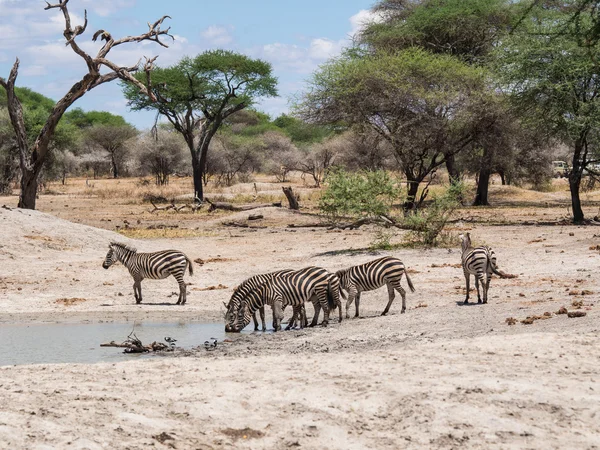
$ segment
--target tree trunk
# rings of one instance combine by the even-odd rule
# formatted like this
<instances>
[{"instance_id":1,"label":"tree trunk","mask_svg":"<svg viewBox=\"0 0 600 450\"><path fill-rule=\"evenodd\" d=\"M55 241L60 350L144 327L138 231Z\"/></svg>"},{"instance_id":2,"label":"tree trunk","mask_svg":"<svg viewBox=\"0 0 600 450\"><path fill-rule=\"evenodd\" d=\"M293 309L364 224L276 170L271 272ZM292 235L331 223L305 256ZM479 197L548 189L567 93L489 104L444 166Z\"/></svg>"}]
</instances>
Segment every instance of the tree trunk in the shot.
<instances>
[{"instance_id":1,"label":"tree trunk","mask_svg":"<svg viewBox=\"0 0 600 450\"><path fill-rule=\"evenodd\" d=\"M289 203L289 205L290 209L295 210L299 210L299 204L297 195L293 193L292 187L282 187L282 189Z\"/></svg>"},{"instance_id":2,"label":"tree trunk","mask_svg":"<svg viewBox=\"0 0 600 450\"><path fill-rule=\"evenodd\" d=\"M584 144L587 133L582 133L581 137L575 143L575 149L572 160L572 168L569 174L569 184L573 213L573 223L583 223L584 217L579 194L582 172L583 169L580 164L581 154L584 149Z\"/></svg>"},{"instance_id":3,"label":"tree trunk","mask_svg":"<svg viewBox=\"0 0 600 450\"><path fill-rule=\"evenodd\" d=\"M491 172L488 167L483 167L480 171L478 179L477 189L475 198L473 206L488 206L489 204L488 197L489 183Z\"/></svg>"},{"instance_id":4,"label":"tree trunk","mask_svg":"<svg viewBox=\"0 0 600 450\"><path fill-rule=\"evenodd\" d=\"M460 181L460 173L457 167L456 168L455 155L454 154L446 156L445 163L448 173L450 185Z\"/></svg>"},{"instance_id":5,"label":"tree trunk","mask_svg":"<svg viewBox=\"0 0 600 450\"><path fill-rule=\"evenodd\" d=\"M38 174L34 171L24 169L22 170L21 185L21 191L18 204L18 208L29 209L36 209L36 198L38 186Z\"/></svg>"},{"instance_id":6,"label":"tree trunk","mask_svg":"<svg viewBox=\"0 0 600 450\"><path fill-rule=\"evenodd\" d=\"M407 186L408 184L407 191L407 198L403 207L405 215L411 211L415 210L416 204L416 196L418 192L419 185L420 183L415 180L408 179Z\"/></svg>"},{"instance_id":7,"label":"tree trunk","mask_svg":"<svg viewBox=\"0 0 600 450\"><path fill-rule=\"evenodd\" d=\"M493 152L488 147L484 147L481 162L477 185L477 190L473 206L489 206L488 195L490 177L492 173L492 166Z\"/></svg>"},{"instance_id":8,"label":"tree trunk","mask_svg":"<svg viewBox=\"0 0 600 450\"><path fill-rule=\"evenodd\" d=\"M193 176L194 188L194 193L195 199L199 199L200 201L204 201L203 184L203 179L204 171L201 167L201 165L197 158L197 156L194 152L192 155Z\"/></svg>"},{"instance_id":9,"label":"tree trunk","mask_svg":"<svg viewBox=\"0 0 600 450\"><path fill-rule=\"evenodd\" d=\"M501 183L503 186L508 184L507 183L505 174L506 173L502 170L498 172L501 178Z\"/></svg>"},{"instance_id":10,"label":"tree trunk","mask_svg":"<svg viewBox=\"0 0 600 450\"><path fill-rule=\"evenodd\" d=\"M118 165L114 154L111 154L111 161L113 174L113 178L116 179L119 177Z\"/></svg>"}]
</instances>

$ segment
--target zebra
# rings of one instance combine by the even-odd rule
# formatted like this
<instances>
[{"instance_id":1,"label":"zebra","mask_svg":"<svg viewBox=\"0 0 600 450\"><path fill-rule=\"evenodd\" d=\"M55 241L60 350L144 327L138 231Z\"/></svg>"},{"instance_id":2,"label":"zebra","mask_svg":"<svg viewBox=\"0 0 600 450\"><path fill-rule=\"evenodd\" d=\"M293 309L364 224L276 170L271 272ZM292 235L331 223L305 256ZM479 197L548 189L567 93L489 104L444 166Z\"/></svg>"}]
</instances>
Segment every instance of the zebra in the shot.
<instances>
[{"instance_id":1,"label":"zebra","mask_svg":"<svg viewBox=\"0 0 600 450\"><path fill-rule=\"evenodd\" d=\"M234 291L228 303L224 304L227 311L225 315L225 331L230 332L235 321L241 304L243 300L248 294L251 291L258 288L259 286L275 277L289 273L294 271L286 269L274 272L252 276L244 281L234 289ZM259 309L262 327L262 331L266 331L264 306ZM258 323L255 312L252 317L254 324L254 330L258 331Z\"/></svg>"},{"instance_id":2,"label":"zebra","mask_svg":"<svg viewBox=\"0 0 600 450\"><path fill-rule=\"evenodd\" d=\"M283 308L289 304L295 307L294 316L288 327L288 329L300 314L299 325L303 326L303 318L299 306L316 296L316 304L325 311L322 326L327 326L329 319L329 311L339 305L339 279L333 274L322 268L316 267L309 267L271 279L254 290L250 291L246 298L242 303L231 331L240 332L250 321L255 311L266 304L270 305L273 309L274 321L274 330L278 332L281 328L281 321L283 317ZM318 312L315 306L315 314L311 326L315 326L318 319Z\"/></svg>"},{"instance_id":3,"label":"zebra","mask_svg":"<svg viewBox=\"0 0 600 450\"><path fill-rule=\"evenodd\" d=\"M402 298L402 308L401 313L405 313L406 309L406 291L401 287L400 282L404 273L411 292L416 291L403 263L399 259L387 256L359 265L354 266L346 269L337 271L336 274L340 280L342 289L348 290L348 299L346 305L346 318L349 318L348 310L354 300L355 302L355 317L359 317L359 308L361 292L374 290L379 288L386 284L388 289L389 299L386 307L381 315L387 315L395 297L395 291L399 292Z\"/></svg>"},{"instance_id":4,"label":"zebra","mask_svg":"<svg viewBox=\"0 0 600 450\"><path fill-rule=\"evenodd\" d=\"M172 274L178 282L180 291L177 303L182 305L186 303L186 285L183 279L186 268L189 268L190 275L193 275L193 267L192 262L186 255L179 251L175 250L167 250L148 253L138 253L136 249L122 243L112 242L109 245L109 250L102 265L103 269L107 269L117 261L121 262L129 271L134 280L133 286L136 303L140 304L142 300L141 282L144 278L155 279L163 279Z\"/></svg>"},{"instance_id":5,"label":"zebra","mask_svg":"<svg viewBox=\"0 0 600 450\"><path fill-rule=\"evenodd\" d=\"M462 267L466 282L466 297L463 303L468 305L470 285L470 274L474 275L478 298L478 303L482 303L486 304L488 299L488 292L492 273L501 277L505 276L497 269L496 257L493 250L487 246L472 247L471 242L470 233L460 234L462 250ZM481 281L483 288L483 303L481 298L479 285Z\"/></svg>"}]
</instances>

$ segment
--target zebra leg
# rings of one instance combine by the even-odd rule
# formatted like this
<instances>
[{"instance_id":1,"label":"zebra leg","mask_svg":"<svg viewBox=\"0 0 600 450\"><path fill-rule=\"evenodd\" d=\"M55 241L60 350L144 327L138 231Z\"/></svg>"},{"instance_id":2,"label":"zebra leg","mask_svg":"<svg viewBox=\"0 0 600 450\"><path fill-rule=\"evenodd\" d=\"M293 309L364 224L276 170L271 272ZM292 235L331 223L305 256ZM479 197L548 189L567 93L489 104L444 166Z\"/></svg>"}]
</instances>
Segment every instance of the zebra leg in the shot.
<instances>
[{"instance_id":1,"label":"zebra leg","mask_svg":"<svg viewBox=\"0 0 600 450\"><path fill-rule=\"evenodd\" d=\"M470 274L466 271L464 271L464 274L466 282L466 297L464 301L464 304L468 304L469 302L470 284Z\"/></svg>"},{"instance_id":2,"label":"zebra leg","mask_svg":"<svg viewBox=\"0 0 600 450\"><path fill-rule=\"evenodd\" d=\"M491 273L487 273L486 275L487 275L485 284L483 286L483 295L484 295L483 299L483 303L486 304L487 304L488 300L488 293L491 280Z\"/></svg>"},{"instance_id":3,"label":"zebra leg","mask_svg":"<svg viewBox=\"0 0 600 450\"><path fill-rule=\"evenodd\" d=\"M393 285L389 282L386 282L387 287L388 289L389 299L387 304L384 310L381 315L383 316L387 314L395 298L395 289ZM405 311L405 296L401 294L403 298L403 307L401 312L404 313ZM399 285L398 288L402 289Z\"/></svg>"},{"instance_id":4,"label":"zebra leg","mask_svg":"<svg viewBox=\"0 0 600 450\"><path fill-rule=\"evenodd\" d=\"M400 284L398 282L398 284L395 288L400 295L401 295L402 301L402 305L401 314L404 314L406 310L406 291L402 288Z\"/></svg>"},{"instance_id":5,"label":"zebra leg","mask_svg":"<svg viewBox=\"0 0 600 450\"><path fill-rule=\"evenodd\" d=\"M287 331L295 327L296 323L299 319L298 318L298 311L297 306L293 306L292 309L293 309L293 313L291 318L288 323L288 324L285 329Z\"/></svg>"},{"instance_id":6,"label":"zebra leg","mask_svg":"<svg viewBox=\"0 0 600 450\"><path fill-rule=\"evenodd\" d=\"M475 276L475 283L477 291L478 301L479 304L483 303L481 297L480 292L480 283L484 289L485 287L485 282L483 278L483 273L477 273Z\"/></svg>"},{"instance_id":7,"label":"zebra leg","mask_svg":"<svg viewBox=\"0 0 600 450\"><path fill-rule=\"evenodd\" d=\"M140 304L142 302L141 285L141 280L135 280L133 286L134 290L134 294L136 302L136 304Z\"/></svg>"},{"instance_id":8,"label":"zebra leg","mask_svg":"<svg viewBox=\"0 0 600 450\"><path fill-rule=\"evenodd\" d=\"M265 310L264 306L260 308L259 307L260 320L261 318L262 331L264 332L266 331L265 314ZM255 330L257 330L257 324L255 324Z\"/></svg>"},{"instance_id":9,"label":"zebra leg","mask_svg":"<svg viewBox=\"0 0 600 450\"><path fill-rule=\"evenodd\" d=\"M273 304L274 326L274 331L280 331L281 329L281 322L283 318L283 308L282 301L280 300L276 300Z\"/></svg>"},{"instance_id":10,"label":"zebra leg","mask_svg":"<svg viewBox=\"0 0 600 450\"><path fill-rule=\"evenodd\" d=\"M347 320L350 317L348 311L349 308L355 299L357 295L357 291L356 287L353 285L349 288L348 295L348 299L346 303L346 316ZM358 308L357 305L356 308Z\"/></svg>"},{"instance_id":11,"label":"zebra leg","mask_svg":"<svg viewBox=\"0 0 600 450\"><path fill-rule=\"evenodd\" d=\"M314 315L309 327L313 327L317 325L319 314L320 316L321 305L319 301L317 300L318 301L313 301L314 311Z\"/></svg>"},{"instance_id":12,"label":"zebra leg","mask_svg":"<svg viewBox=\"0 0 600 450\"><path fill-rule=\"evenodd\" d=\"M182 305L186 303L186 285L183 279L183 274L178 274L180 275L174 275L179 285L179 287L180 291L178 300L176 304L180 304Z\"/></svg>"},{"instance_id":13,"label":"zebra leg","mask_svg":"<svg viewBox=\"0 0 600 450\"><path fill-rule=\"evenodd\" d=\"M354 318L359 317L359 306L361 294L361 292L357 292L355 300L355 314Z\"/></svg>"},{"instance_id":14,"label":"zebra leg","mask_svg":"<svg viewBox=\"0 0 600 450\"><path fill-rule=\"evenodd\" d=\"M254 312L252 316L254 327L254 331L258 331L259 325L258 326L258 321L256 317L256 312ZM264 313L264 306L263 309L263 315ZM260 307L259 310L261 309Z\"/></svg>"}]
</instances>

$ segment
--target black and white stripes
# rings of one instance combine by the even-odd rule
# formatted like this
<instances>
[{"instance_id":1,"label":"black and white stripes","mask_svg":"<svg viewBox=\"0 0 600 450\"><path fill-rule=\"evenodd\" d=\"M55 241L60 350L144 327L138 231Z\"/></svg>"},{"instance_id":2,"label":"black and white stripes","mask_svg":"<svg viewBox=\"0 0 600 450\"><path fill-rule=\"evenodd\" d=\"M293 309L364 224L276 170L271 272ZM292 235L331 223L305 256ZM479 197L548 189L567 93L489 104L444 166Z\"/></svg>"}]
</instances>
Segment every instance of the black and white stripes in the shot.
<instances>
[{"instance_id":1,"label":"black and white stripes","mask_svg":"<svg viewBox=\"0 0 600 450\"><path fill-rule=\"evenodd\" d=\"M339 304L339 280L336 275L318 267L308 267L303 269L275 277L263 284L257 289L250 291L242 303L235 322L231 329L238 332L242 330L250 321L254 312L268 303L273 309L275 331L281 329L281 321L283 317L283 308L288 305L293 305L296 314L299 307L316 295L315 314L312 325L316 324L320 308L324 311L323 325L327 325L329 321L329 312ZM302 317L299 321L302 325Z\"/></svg>"},{"instance_id":2,"label":"black and white stripes","mask_svg":"<svg viewBox=\"0 0 600 450\"><path fill-rule=\"evenodd\" d=\"M375 290L387 284L389 297L388 302L382 314L383 315L387 314L395 297L395 290L402 296L402 306L401 313L405 313L406 309L406 293L399 283L405 273L407 282L411 292L415 291L414 287L404 265L399 259L390 256L381 258L359 265L354 266L337 272L342 288L348 291L348 299L346 305L346 317L349 317L348 309L355 300L355 317L359 317L359 305L361 292Z\"/></svg>"},{"instance_id":3,"label":"black and white stripes","mask_svg":"<svg viewBox=\"0 0 600 450\"><path fill-rule=\"evenodd\" d=\"M473 248L471 242L470 233L460 235L462 243L462 267L466 282L466 297L463 303L467 304L469 299L470 281L470 275L474 275L478 298L478 303L482 303L480 292L479 283L483 288L483 304L487 303L488 297L488 292L492 273L502 277L503 275L498 271L494 252L489 246L482 246Z\"/></svg>"},{"instance_id":4,"label":"black and white stripes","mask_svg":"<svg viewBox=\"0 0 600 450\"><path fill-rule=\"evenodd\" d=\"M109 250L102 266L106 269L119 260L129 271L134 280L134 296L138 304L142 302L141 282L144 278L155 279L164 279L173 274L179 285L179 296L177 304L186 304L186 286L183 277L188 266L190 275L193 275L192 261L186 255L179 251L175 250L167 250L148 253L138 253L136 249L121 243L111 242L109 245Z\"/></svg>"}]
</instances>

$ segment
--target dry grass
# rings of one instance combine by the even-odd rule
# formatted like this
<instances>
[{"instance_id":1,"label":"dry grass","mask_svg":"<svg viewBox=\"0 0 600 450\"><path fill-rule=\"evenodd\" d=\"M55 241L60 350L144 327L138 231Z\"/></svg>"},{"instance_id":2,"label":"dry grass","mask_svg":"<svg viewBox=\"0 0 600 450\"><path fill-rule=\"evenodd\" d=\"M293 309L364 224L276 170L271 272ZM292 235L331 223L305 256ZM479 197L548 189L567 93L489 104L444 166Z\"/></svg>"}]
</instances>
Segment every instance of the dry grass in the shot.
<instances>
[{"instance_id":1,"label":"dry grass","mask_svg":"<svg viewBox=\"0 0 600 450\"><path fill-rule=\"evenodd\" d=\"M128 228L123 228L118 230L119 233L124 236L135 239L145 239L168 238L181 238L204 237L217 236L217 233L204 230L181 228L160 228L150 229Z\"/></svg>"}]
</instances>

